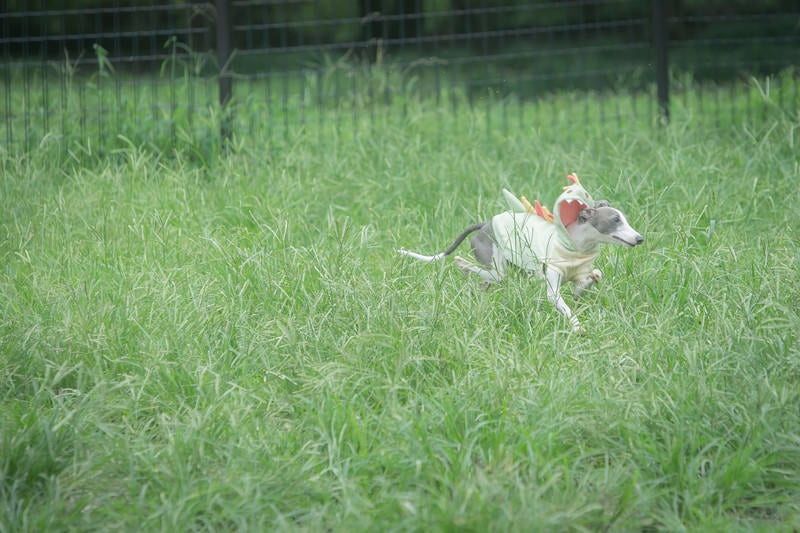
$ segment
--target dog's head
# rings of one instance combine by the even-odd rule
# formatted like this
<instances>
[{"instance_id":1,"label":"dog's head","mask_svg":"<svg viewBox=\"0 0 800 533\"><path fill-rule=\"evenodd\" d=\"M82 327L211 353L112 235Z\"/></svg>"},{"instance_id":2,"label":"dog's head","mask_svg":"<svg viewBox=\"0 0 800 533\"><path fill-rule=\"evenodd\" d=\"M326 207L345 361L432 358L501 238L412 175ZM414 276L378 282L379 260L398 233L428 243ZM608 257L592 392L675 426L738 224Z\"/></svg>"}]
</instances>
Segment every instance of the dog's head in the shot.
<instances>
[{"instance_id":1,"label":"dog's head","mask_svg":"<svg viewBox=\"0 0 800 533\"><path fill-rule=\"evenodd\" d=\"M574 173L566 176L571 183L556 200L552 220L556 227L556 233L562 246L568 249L573 248L584 251L594 250L601 243L617 244L632 247L642 243L644 239L638 232L631 227L623 213L604 200L594 201L589 193L585 190Z\"/></svg>"},{"instance_id":2,"label":"dog's head","mask_svg":"<svg viewBox=\"0 0 800 533\"><path fill-rule=\"evenodd\" d=\"M593 207L585 207L578 212L576 223L581 226L582 233L596 242L622 245L632 247L642 243L645 238L631 227L625 215L620 211L610 206L609 202L600 200L594 203Z\"/></svg>"}]
</instances>

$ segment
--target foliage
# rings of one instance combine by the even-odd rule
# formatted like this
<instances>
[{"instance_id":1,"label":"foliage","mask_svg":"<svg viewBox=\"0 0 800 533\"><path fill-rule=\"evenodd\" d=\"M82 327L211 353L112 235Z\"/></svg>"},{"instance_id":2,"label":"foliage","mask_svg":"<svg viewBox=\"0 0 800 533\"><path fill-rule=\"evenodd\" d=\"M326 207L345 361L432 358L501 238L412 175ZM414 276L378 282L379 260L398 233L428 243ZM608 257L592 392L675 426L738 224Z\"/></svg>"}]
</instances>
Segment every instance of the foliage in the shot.
<instances>
[{"instance_id":1,"label":"foliage","mask_svg":"<svg viewBox=\"0 0 800 533\"><path fill-rule=\"evenodd\" d=\"M613 1L561 2L521 0L491 0L478 3L464 0L438 0L427 2L415 0L358 0L331 2L264 1L233 3L234 47L241 50L268 49L326 45L335 50L348 50L356 41L374 47L378 39L386 46L432 51L456 45L480 49L488 45L500 49L508 40L540 44L566 40L573 43L592 39L600 32L620 39L647 38L641 33L651 17L650 4L636 1ZM65 49L73 56L91 52L83 48L98 43L118 57L134 54L152 55L164 41L175 36L195 50L207 51L214 48L216 12L214 3L178 0L154 4L149 0L105 1L71 0L67 9L55 11L44 2L34 6L20 0L7 0L8 14L27 13L25 17L11 16L7 20L9 36L16 37L7 44L6 53L62 57ZM672 35L677 38L741 38L745 36L790 35L796 37L798 32L796 6L791 0L731 1L678 0L670 4ZM521 37L515 30L524 30Z\"/></svg>"},{"instance_id":2,"label":"foliage","mask_svg":"<svg viewBox=\"0 0 800 533\"><path fill-rule=\"evenodd\" d=\"M473 107L394 101L385 113L348 115L335 123L313 117L287 133L239 130L229 149L196 157L183 145L110 144L101 158L92 145L45 143L26 155L1 154L0 188L0 530L495 530L790 530L800 528L800 387L798 243L795 226L800 123L791 97L763 83L732 94L738 119L714 110L714 92L694 91L676 102L671 126L656 130L647 119L620 128L599 116L631 105L627 96L554 95L550 106L489 100ZM544 287L520 275L487 293L448 263L425 265L403 260L394 249L440 250L466 225L501 209L500 187L551 203L570 170L596 195L620 205L648 240L636 250L608 249L599 262L607 278L576 308L590 335L576 338L544 297ZM254 120L268 120L263 108L253 107ZM548 127L553 113L564 127Z\"/></svg>"}]
</instances>

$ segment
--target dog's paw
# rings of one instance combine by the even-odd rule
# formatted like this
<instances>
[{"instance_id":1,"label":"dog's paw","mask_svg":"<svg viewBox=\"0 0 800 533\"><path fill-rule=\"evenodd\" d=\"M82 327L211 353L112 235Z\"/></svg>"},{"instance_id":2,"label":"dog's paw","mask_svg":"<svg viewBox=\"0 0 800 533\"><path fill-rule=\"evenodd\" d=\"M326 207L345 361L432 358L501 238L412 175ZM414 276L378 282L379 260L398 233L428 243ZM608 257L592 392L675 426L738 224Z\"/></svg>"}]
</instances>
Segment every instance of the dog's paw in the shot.
<instances>
[{"instance_id":1,"label":"dog's paw","mask_svg":"<svg viewBox=\"0 0 800 533\"><path fill-rule=\"evenodd\" d=\"M589 278L596 282L598 282L603 277L603 273L599 269L595 269L590 273Z\"/></svg>"},{"instance_id":2,"label":"dog's paw","mask_svg":"<svg viewBox=\"0 0 800 533\"><path fill-rule=\"evenodd\" d=\"M569 316L569 320L571 328L573 334L582 336L586 334L585 330L581 325L576 315Z\"/></svg>"}]
</instances>

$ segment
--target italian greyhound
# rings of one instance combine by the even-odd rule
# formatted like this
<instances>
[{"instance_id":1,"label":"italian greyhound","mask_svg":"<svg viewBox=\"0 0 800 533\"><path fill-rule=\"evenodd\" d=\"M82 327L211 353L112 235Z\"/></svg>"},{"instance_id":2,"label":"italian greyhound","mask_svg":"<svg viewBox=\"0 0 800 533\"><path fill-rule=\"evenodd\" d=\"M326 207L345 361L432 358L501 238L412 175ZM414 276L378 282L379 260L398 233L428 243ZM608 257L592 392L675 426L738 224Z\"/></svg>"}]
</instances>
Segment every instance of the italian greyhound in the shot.
<instances>
[{"instance_id":1,"label":"italian greyhound","mask_svg":"<svg viewBox=\"0 0 800 533\"><path fill-rule=\"evenodd\" d=\"M524 197L518 198L504 188L503 193L511 210L498 214L488 221L475 224L465 229L445 251L429 256L401 249L398 253L426 262L438 261L453 253L469 234L477 232L469 241L478 264L456 255L454 260L465 274L474 273L482 279L484 287L500 282L505 275L507 266L511 264L528 273L534 273L545 280L548 298L569 321L574 333L583 333L579 320L564 300L560 291L563 282L573 282L573 294L576 299L587 289L602 278L602 271L593 268L593 262L598 257L601 244L614 244L633 247L642 243L644 239L629 223L625 215L606 201L593 201L573 173L567 177L573 183L557 198L553 215L536 200L536 207L531 206Z\"/></svg>"}]
</instances>

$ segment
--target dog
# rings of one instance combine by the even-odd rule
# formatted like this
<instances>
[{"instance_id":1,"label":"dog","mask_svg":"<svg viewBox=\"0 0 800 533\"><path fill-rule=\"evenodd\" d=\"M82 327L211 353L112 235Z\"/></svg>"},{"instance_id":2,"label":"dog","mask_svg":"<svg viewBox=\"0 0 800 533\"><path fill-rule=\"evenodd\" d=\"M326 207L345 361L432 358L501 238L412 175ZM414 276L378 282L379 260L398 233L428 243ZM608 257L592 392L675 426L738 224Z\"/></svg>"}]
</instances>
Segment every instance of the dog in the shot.
<instances>
[{"instance_id":1,"label":"dog","mask_svg":"<svg viewBox=\"0 0 800 533\"><path fill-rule=\"evenodd\" d=\"M474 273L482 279L484 287L499 283L504 277L509 264L529 273L534 273L545 280L548 299L568 320L574 333L584 333L579 320L561 296L561 285L566 282L573 282L573 295L576 299L602 277L602 272L592 267L602 244L615 244L632 248L642 243L645 238L630 225L625 214L604 200L594 201L573 173L567 177L571 183L557 199L552 214L536 200L534 208L524 197L519 198L503 188L503 194L511 210L496 215L489 221L475 224L465 229L445 251L431 256L420 254L403 249L397 251L402 255L426 262L438 261L453 253L470 234L477 232L469 241L477 264L458 256L453 259L465 274Z\"/></svg>"}]
</instances>

